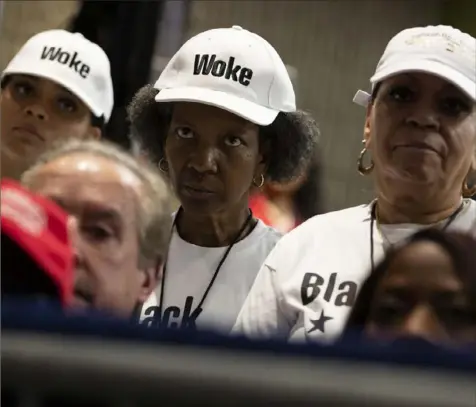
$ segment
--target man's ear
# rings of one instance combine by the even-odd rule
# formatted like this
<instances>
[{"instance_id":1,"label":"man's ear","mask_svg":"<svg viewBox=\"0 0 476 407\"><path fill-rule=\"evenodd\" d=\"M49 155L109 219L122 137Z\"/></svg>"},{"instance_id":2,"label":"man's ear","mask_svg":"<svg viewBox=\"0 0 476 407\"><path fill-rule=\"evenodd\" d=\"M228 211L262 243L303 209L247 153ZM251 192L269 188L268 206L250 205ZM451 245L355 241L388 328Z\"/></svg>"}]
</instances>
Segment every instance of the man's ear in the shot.
<instances>
[{"instance_id":1,"label":"man's ear","mask_svg":"<svg viewBox=\"0 0 476 407\"><path fill-rule=\"evenodd\" d=\"M163 273L163 261L158 261L156 265L152 266L142 269L143 275L143 279L141 289L139 295L138 302L143 303L147 300L157 287L162 279Z\"/></svg>"}]
</instances>

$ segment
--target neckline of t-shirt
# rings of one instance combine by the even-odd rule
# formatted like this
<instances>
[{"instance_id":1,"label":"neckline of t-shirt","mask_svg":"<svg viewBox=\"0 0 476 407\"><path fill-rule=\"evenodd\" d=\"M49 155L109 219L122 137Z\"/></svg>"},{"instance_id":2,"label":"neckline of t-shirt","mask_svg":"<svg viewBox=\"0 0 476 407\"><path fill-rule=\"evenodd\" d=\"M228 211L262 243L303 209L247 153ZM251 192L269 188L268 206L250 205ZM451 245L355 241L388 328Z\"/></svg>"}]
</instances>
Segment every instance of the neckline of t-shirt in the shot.
<instances>
[{"instance_id":1,"label":"neckline of t-shirt","mask_svg":"<svg viewBox=\"0 0 476 407\"><path fill-rule=\"evenodd\" d=\"M386 229L390 231L396 231L400 230L402 231L412 229L418 230L421 229L428 228L443 224L447 221L449 217L433 224L415 224L411 223L389 224L380 224L381 229ZM469 208L471 208L476 202L471 199L467 198L462 198L462 201L464 204L463 210L456 215L455 222L462 218L469 212ZM368 216L365 220L371 220L371 214L372 208L376 200L373 200L371 203L367 204Z\"/></svg>"},{"instance_id":2,"label":"neckline of t-shirt","mask_svg":"<svg viewBox=\"0 0 476 407\"><path fill-rule=\"evenodd\" d=\"M246 249L250 246L255 244L270 228L263 223L260 219L257 219L257 222L250 234L243 239L234 244L233 250L242 250ZM195 250L204 250L221 252L230 246L214 247L206 247L193 244L182 239L178 232L176 227L174 227L173 232L173 239L175 239L183 245L195 248Z\"/></svg>"}]
</instances>

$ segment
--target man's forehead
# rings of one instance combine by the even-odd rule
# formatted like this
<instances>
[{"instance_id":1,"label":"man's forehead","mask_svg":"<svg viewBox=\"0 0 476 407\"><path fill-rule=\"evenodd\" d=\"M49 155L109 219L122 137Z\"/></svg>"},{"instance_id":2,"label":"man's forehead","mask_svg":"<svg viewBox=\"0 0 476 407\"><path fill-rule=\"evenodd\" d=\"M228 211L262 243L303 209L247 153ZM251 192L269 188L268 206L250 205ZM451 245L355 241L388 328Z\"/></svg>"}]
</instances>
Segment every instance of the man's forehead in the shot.
<instances>
[{"instance_id":1,"label":"man's forehead","mask_svg":"<svg viewBox=\"0 0 476 407\"><path fill-rule=\"evenodd\" d=\"M56 159L38 168L32 176L30 185L32 189L55 199L71 199L79 198L115 206L121 206L137 198L140 191L141 182L135 174L123 166L109 159L92 155L76 154Z\"/></svg>"},{"instance_id":2,"label":"man's forehead","mask_svg":"<svg viewBox=\"0 0 476 407\"><path fill-rule=\"evenodd\" d=\"M34 175L34 179L54 178L61 179L69 178L77 180L94 180L94 184L113 184L119 187L136 189L140 187L141 183L140 179L130 170L124 166L108 158L94 155L92 154L79 153L61 157L49 162L37 169Z\"/></svg>"}]
</instances>

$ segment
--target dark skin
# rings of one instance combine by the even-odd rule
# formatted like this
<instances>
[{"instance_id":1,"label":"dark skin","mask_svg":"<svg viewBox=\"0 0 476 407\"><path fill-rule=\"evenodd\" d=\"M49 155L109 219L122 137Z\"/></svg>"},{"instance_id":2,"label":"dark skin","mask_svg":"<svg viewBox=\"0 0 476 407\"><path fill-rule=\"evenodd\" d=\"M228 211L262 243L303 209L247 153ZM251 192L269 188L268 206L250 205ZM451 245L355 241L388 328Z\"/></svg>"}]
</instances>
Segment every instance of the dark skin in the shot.
<instances>
[{"instance_id":1,"label":"dark skin","mask_svg":"<svg viewBox=\"0 0 476 407\"><path fill-rule=\"evenodd\" d=\"M176 103L166 141L165 150L168 173L182 205L183 210L177 222L177 226L180 236L188 242L205 247L220 247L230 245L249 216L248 201L254 178L259 183L260 175L265 173L265 159L259 141L259 127L233 114L218 108L196 103ZM240 238L245 237L253 228L256 222L254 220Z\"/></svg>"},{"instance_id":2,"label":"dark skin","mask_svg":"<svg viewBox=\"0 0 476 407\"><path fill-rule=\"evenodd\" d=\"M408 223L431 224L443 220L452 214L460 206L462 186L465 179L476 167L476 104L463 92L448 82L434 75L414 72L396 75L383 81L373 104L368 107L364 134L367 147L371 153L375 165L374 172L378 195L377 207L379 218L382 223Z\"/></svg>"},{"instance_id":3,"label":"dark skin","mask_svg":"<svg viewBox=\"0 0 476 407\"><path fill-rule=\"evenodd\" d=\"M451 258L447 252L439 245L432 242L416 242L401 251L392 261L385 275L377 286L370 313L365 329L367 335L377 338L419 337L428 341L439 343L467 343L476 342L476 310L471 307L471 300L456 272Z\"/></svg>"},{"instance_id":4,"label":"dark skin","mask_svg":"<svg viewBox=\"0 0 476 407\"><path fill-rule=\"evenodd\" d=\"M101 129L91 125L91 112L83 102L70 92L53 81L37 77L24 75L11 75L1 93L0 102L1 128L2 139L1 148L1 160L2 176L17 179L39 156L56 142L64 137L80 139L97 139L101 137Z\"/></svg>"}]
</instances>

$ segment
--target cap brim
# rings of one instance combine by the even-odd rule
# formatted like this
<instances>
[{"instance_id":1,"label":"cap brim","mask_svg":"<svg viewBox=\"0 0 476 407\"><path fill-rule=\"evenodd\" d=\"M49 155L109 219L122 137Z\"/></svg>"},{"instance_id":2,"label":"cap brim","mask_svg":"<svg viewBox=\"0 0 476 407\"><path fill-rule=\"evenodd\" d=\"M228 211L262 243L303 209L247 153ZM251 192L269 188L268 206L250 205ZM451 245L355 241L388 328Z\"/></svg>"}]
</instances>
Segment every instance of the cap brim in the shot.
<instances>
[{"instance_id":1,"label":"cap brim","mask_svg":"<svg viewBox=\"0 0 476 407\"><path fill-rule=\"evenodd\" d=\"M35 61L35 63L29 64L26 66L23 62L21 67L13 65L7 67L7 69L3 71L2 78L8 75L17 74L34 76L50 80L62 86L75 95L84 103L85 103L96 117L100 117L104 116L107 119L105 112L94 103L88 96L82 87L69 81L64 79L64 73L63 75L55 71L55 69L50 64L46 66L40 61Z\"/></svg>"},{"instance_id":2,"label":"cap brim","mask_svg":"<svg viewBox=\"0 0 476 407\"><path fill-rule=\"evenodd\" d=\"M253 123L262 126L267 126L274 122L279 112L279 111L271 109L227 93L219 91L194 87L183 87L177 88L161 89L155 98L156 102L191 102L200 103L216 107L228 111Z\"/></svg>"},{"instance_id":3,"label":"cap brim","mask_svg":"<svg viewBox=\"0 0 476 407\"><path fill-rule=\"evenodd\" d=\"M476 86L474 82L458 71L453 68L436 61L412 59L413 60L403 61L397 64L392 64L389 66L376 73L370 80L373 85L392 76L403 73L410 72L423 72L432 74L448 81L458 87L474 101L476 101Z\"/></svg>"}]
</instances>

